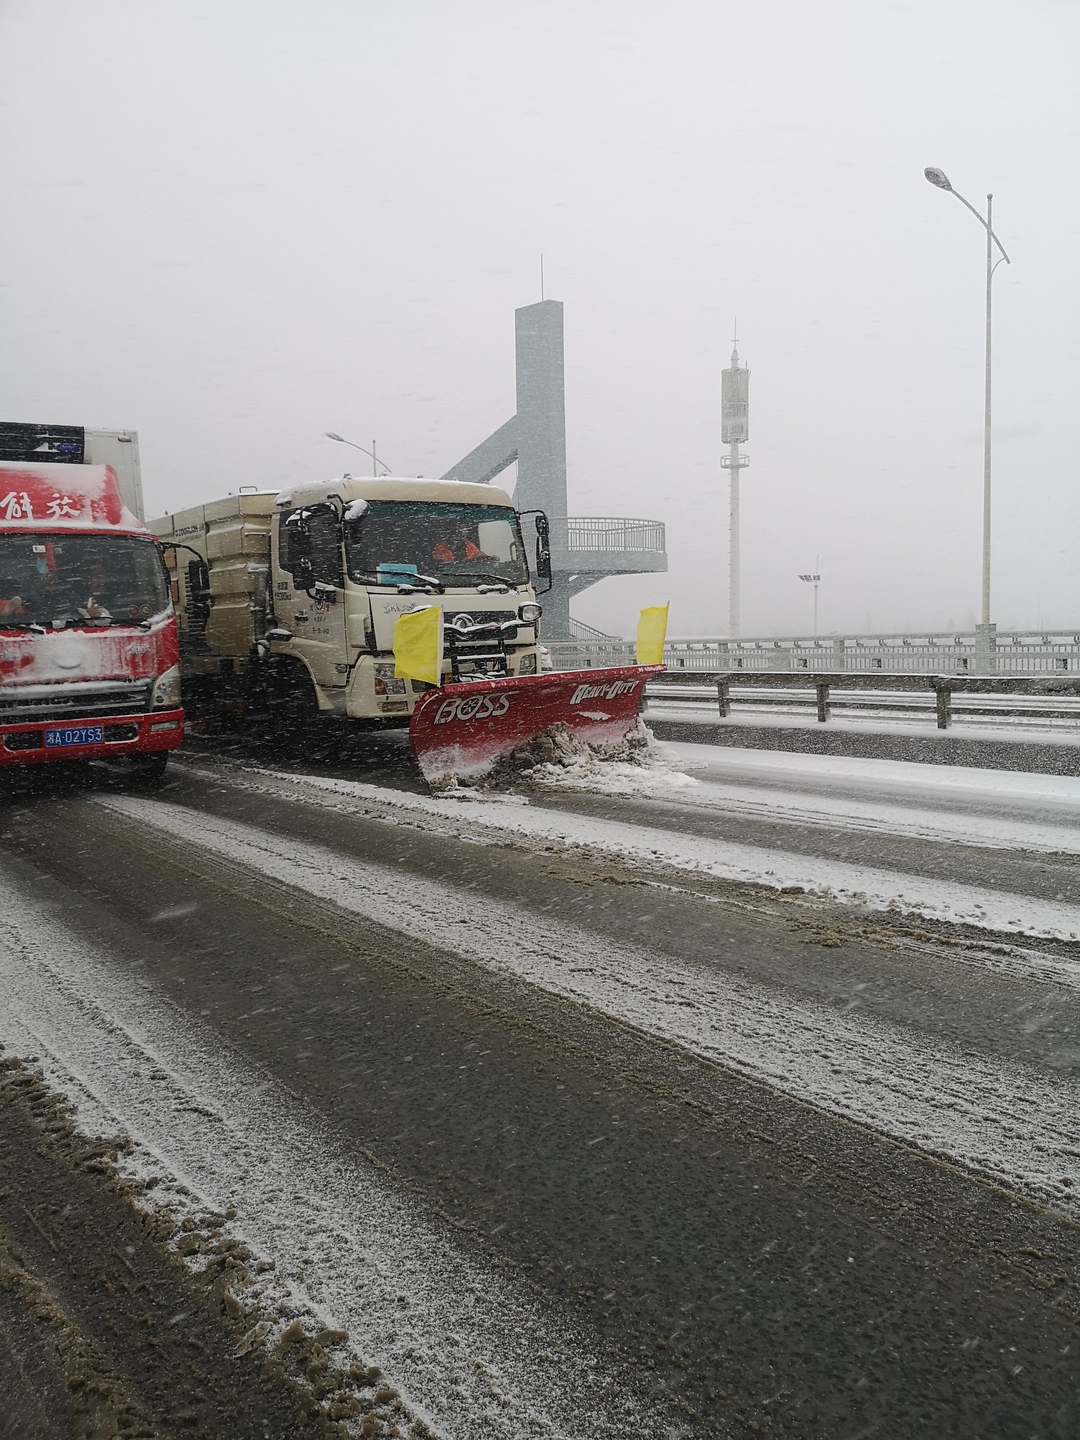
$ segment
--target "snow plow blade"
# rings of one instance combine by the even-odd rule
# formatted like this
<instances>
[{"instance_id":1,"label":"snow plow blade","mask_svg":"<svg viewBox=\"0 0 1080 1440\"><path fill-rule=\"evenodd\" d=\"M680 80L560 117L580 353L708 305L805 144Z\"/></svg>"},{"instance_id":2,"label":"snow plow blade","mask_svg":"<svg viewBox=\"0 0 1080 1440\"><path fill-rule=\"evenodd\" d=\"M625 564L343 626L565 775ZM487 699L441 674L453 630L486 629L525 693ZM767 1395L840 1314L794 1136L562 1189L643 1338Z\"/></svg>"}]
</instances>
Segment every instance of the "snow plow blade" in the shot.
<instances>
[{"instance_id":1,"label":"snow plow blade","mask_svg":"<svg viewBox=\"0 0 1080 1440\"><path fill-rule=\"evenodd\" d=\"M550 727L563 722L580 741L599 747L625 740L637 727L642 693L648 680L663 671L664 666L630 666L462 682L431 689L418 700L410 724L410 744L426 780L435 787L455 780L474 781L486 776L501 757L511 754Z\"/></svg>"}]
</instances>

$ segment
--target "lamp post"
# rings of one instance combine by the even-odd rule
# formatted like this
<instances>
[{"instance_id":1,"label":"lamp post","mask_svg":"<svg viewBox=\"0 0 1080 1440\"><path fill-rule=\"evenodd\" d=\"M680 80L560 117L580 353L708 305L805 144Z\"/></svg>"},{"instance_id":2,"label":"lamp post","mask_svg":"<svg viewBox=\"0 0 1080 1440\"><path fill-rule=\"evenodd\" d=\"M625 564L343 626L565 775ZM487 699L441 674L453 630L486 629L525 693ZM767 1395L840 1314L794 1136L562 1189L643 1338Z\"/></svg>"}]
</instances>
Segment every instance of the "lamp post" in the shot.
<instances>
[{"instance_id":1,"label":"lamp post","mask_svg":"<svg viewBox=\"0 0 1080 1440\"><path fill-rule=\"evenodd\" d=\"M325 437L340 443L344 443L360 450L371 457L373 462L373 476L377 476L377 467L381 464L386 475L392 473L385 463L378 459L375 450L376 441L372 440L372 449L370 450L333 432L324 432Z\"/></svg>"},{"instance_id":2,"label":"lamp post","mask_svg":"<svg viewBox=\"0 0 1080 1440\"><path fill-rule=\"evenodd\" d=\"M981 616L982 648L977 640L977 650L985 648L987 663L991 646L990 613L991 538L991 317L993 275L1001 261L1012 263L992 228L992 194L987 194L987 213L985 219L953 186L944 172L934 166L924 169L925 178L936 187L951 193L973 214L986 231L985 372L984 419L983 551L982 560L982 599ZM994 244L1000 252L1000 258L994 259Z\"/></svg>"},{"instance_id":3,"label":"lamp post","mask_svg":"<svg viewBox=\"0 0 1080 1440\"><path fill-rule=\"evenodd\" d=\"M813 584L813 637L816 641L818 634L818 589L821 577L819 573L802 574L798 577L801 581Z\"/></svg>"}]
</instances>

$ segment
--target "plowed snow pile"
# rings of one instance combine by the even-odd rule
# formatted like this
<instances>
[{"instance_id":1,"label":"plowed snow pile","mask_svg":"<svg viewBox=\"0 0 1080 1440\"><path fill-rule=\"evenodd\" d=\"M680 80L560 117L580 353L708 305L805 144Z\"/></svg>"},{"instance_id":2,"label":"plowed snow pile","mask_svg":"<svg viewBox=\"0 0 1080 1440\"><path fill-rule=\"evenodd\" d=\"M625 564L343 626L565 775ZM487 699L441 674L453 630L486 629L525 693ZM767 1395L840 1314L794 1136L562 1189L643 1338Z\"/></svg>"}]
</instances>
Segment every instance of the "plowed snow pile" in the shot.
<instances>
[{"instance_id":1,"label":"plowed snow pile","mask_svg":"<svg viewBox=\"0 0 1080 1440\"><path fill-rule=\"evenodd\" d=\"M674 751L658 742L643 724L624 740L598 748L580 739L564 721L547 728L507 756L500 757L488 776L477 782L475 789L492 790L569 788L623 794L697 786L700 782L676 768Z\"/></svg>"}]
</instances>

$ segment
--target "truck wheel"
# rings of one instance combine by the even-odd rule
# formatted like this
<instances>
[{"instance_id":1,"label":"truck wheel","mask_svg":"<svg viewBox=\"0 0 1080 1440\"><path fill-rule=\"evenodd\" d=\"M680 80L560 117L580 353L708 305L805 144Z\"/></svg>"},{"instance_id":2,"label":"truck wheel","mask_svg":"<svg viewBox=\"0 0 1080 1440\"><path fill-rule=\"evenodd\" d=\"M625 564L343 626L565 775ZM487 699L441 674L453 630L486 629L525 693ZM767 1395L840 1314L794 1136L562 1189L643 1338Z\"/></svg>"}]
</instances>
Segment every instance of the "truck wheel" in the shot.
<instances>
[{"instance_id":1,"label":"truck wheel","mask_svg":"<svg viewBox=\"0 0 1080 1440\"><path fill-rule=\"evenodd\" d=\"M170 751L163 751L144 755L130 757L128 782L131 786L139 788L153 788L163 783L165 776Z\"/></svg>"},{"instance_id":2,"label":"truck wheel","mask_svg":"<svg viewBox=\"0 0 1080 1440\"><path fill-rule=\"evenodd\" d=\"M293 663L275 670L270 676L269 691L269 704L272 732L279 740L300 739L318 722L320 712L314 688L306 669L301 665Z\"/></svg>"}]
</instances>

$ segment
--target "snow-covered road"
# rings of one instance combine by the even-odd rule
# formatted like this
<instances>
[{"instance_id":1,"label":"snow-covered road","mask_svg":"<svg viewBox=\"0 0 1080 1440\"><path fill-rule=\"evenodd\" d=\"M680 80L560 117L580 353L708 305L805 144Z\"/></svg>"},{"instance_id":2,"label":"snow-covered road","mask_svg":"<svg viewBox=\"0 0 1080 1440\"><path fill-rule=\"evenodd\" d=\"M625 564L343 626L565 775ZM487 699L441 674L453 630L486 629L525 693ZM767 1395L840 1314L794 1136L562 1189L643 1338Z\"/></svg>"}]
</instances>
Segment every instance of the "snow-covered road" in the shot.
<instances>
[{"instance_id":1,"label":"snow-covered road","mask_svg":"<svg viewBox=\"0 0 1080 1440\"><path fill-rule=\"evenodd\" d=\"M1072 880L1080 841L1080 782L1059 779L1058 804L1066 814L1076 813L1078 828L1044 823L1045 790L1027 804L1022 787L1004 791L1020 812L1014 820L1000 817L998 792L970 783L939 798L947 803L932 808L926 779L908 806L834 795L831 762L823 761L819 772L804 764L796 773L800 780L814 780L815 788L781 788L791 773L783 770L771 788L716 781L712 776L721 767L695 753L707 747L670 747L691 777L698 768L708 776L695 788L646 774L647 786L627 774L599 789L592 777L570 788L555 785L531 796L487 796L467 791L452 799L431 798L348 780L269 772L266 778L429 816L463 819L466 825L609 854L631 862L657 863L718 878L780 890L802 889L860 909L904 912L1003 934L1080 942L1080 905L1026 893L1021 885L997 888L867 863L852 864L835 858L837 831L926 842L923 853L937 855L948 845L1001 850L1013 856L1065 856ZM748 844L723 838L726 817L767 821L772 844ZM648 794L651 824L613 818L635 800L638 815L642 789ZM797 850L784 848L784 828L815 831L817 844ZM574 800L599 795L619 798L602 812L574 807ZM984 802L995 814L956 813L947 802ZM1080 979L1072 958L1061 963L1062 978ZM732 766L729 776L761 775L759 760L742 772ZM863 792L885 788L872 770ZM713 823L705 834L691 823L703 815Z\"/></svg>"},{"instance_id":2,"label":"snow-covered road","mask_svg":"<svg viewBox=\"0 0 1080 1440\"><path fill-rule=\"evenodd\" d=\"M100 792L11 809L0 876L0 1044L35 1061L78 1105L85 1134L130 1134L126 1171L175 1217L213 1210L266 1269L244 1298L273 1337L294 1321L348 1331L346 1359L382 1366L400 1410L444 1436L713 1435L770 1427L801 1435L873 1431L884 1406L890 1435L920 1434L927 1402L950 1422L969 1412L945 1354L961 1354L986 1426L1047 1422L1075 1403L1065 1357L1080 1306L1080 928L1080 780L685 746L669 746L651 767L569 775L524 794L427 795L350 775L192 757L156 797ZM958 1299L944 1309L926 1274ZM1006 1381L994 1354L1016 1354Z\"/></svg>"},{"instance_id":3,"label":"snow-covered road","mask_svg":"<svg viewBox=\"0 0 1080 1440\"><path fill-rule=\"evenodd\" d=\"M587 1417L606 1410L595 1357L581 1336L555 1328L490 1265L462 1255L415 1199L404 1195L328 1126L321 1126L295 1097L216 1042L203 1026L117 970L106 953L81 941L59 916L45 916L13 886L0 878L0 988L8 997L0 1023L0 1038L12 1052L41 1056L51 1083L77 1102L90 1134L128 1133L134 1145L123 1172L139 1182L154 1177L156 1202L179 1220L204 1210L233 1215L229 1236L247 1245L269 1269L242 1298L279 1322L346 1330L353 1339L347 1358L393 1376L410 1414L428 1422L437 1433L483 1439L531 1434L566 1437L607 1435L641 1421L640 1411L615 1411L597 1424ZM522 1365L520 1344L527 1344L531 1362Z\"/></svg>"},{"instance_id":4,"label":"snow-covered road","mask_svg":"<svg viewBox=\"0 0 1080 1440\"><path fill-rule=\"evenodd\" d=\"M353 860L330 849L157 801L120 797L100 802L127 819L163 830L184 845L195 845L417 940L441 945L474 964L493 967L605 1014L888 1136L952 1159L1004 1185L1061 1206L1080 1220L1080 1085L1069 1074L975 1056L959 1046L932 1042L914 1030L833 1007L639 946L598 942L598 936L550 915L534 915L526 926L517 907L451 884L401 872L400 866ZM1080 989L1079 964L1066 974L1070 984ZM595 843L612 849L603 831ZM668 848L653 852L670 860Z\"/></svg>"}]
</instances>

